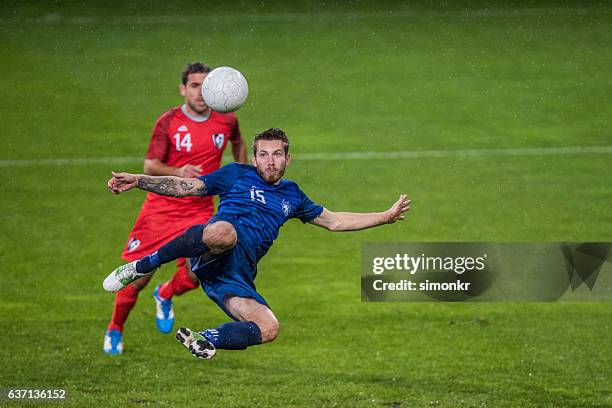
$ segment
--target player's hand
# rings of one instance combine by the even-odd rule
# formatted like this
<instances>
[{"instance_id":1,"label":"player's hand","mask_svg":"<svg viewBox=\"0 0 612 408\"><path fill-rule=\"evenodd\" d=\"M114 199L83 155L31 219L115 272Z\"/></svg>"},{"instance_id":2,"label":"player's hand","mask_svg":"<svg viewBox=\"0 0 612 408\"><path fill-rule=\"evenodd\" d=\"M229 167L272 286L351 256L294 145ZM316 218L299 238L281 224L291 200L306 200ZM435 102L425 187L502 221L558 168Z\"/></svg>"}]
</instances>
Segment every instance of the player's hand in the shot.
<instances>
[{"instance_id":1,"label":"player's hand","mask_svg":"<svg viewBox=\"0 0 612 408\"><path fill-rule=\"evenodd\" d=\"M404 213L410 210L411 199L410 201L405 194L402 194L392 207L386 211L387 219L387 223L393 223L396 221L405 219Z\"/></svg>"},{"instance_id":2,"label":"player's hand","mask_svg":"<svg viewBox=\"0 0 612 408\"><path fill-rule=\"evenodd\" d=\"M109 190L115 194L119 194L123 192L133 188L137 186L138 180L138 176L133 174L125 173L118 173L112 172L113 177L108 181L108 186Z\"/></svg>"},{"instance_id":3,"label":"player's hand","mask_svg":"<svg viewBox=\"0 0 612 408\"><path fill-rule=\"evenodd\" d=\"M196 177L200 175L202 171L202 167L201 166L191 165L187 164L177 169L177 174L175 174L179 177L187 178L191 178Z\"/></svg>"}]
</instances>

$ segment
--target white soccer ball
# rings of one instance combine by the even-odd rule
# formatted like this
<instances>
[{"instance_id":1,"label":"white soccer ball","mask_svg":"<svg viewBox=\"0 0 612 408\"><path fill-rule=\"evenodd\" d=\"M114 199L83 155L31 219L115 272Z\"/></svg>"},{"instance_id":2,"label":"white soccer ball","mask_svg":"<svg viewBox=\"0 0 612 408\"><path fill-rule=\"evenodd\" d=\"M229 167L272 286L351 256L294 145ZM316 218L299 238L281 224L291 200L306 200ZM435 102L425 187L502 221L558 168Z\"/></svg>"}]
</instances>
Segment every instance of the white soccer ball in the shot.
<instances>
[{"instance_id":1,"label":"white soccer ball","mask_svg":"<svg viewBox=\"0 0 612 408\"><path fill-rule=\"evenodd\" d=\"M202 85L202 94L204 101L208 107L215 111L223 113L236 111L243 105L248 96L248 85L244 76L236 69L229 67L218 67L210 72L205 78Z\"/></svg>"}]
</instances>

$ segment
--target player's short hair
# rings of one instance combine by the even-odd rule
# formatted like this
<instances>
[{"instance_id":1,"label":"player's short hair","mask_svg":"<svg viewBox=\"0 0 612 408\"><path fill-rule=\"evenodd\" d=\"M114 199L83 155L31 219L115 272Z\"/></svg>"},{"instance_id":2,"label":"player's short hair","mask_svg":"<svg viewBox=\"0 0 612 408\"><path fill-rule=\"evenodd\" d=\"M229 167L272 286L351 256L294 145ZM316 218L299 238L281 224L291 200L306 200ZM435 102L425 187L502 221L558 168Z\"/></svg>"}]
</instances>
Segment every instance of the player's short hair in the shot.
<instances>
[{"instance_id":1,"label":"player's short hair","mask_svg":"<svg viewBox=\"0 0 612 408\"><path fill-rule=\"evenodd\" d=\"M290 143L288 138L284 131L278 128L270 128L263 131L256 135L253 141L253 155L256 155L257 151L257 142L261 140L281 140L283 143L285 154L287 156L289 152Z\"/></svg>"},{"instance_id":2,"label":"player's short hair","mask_svg":"<svg viewBox=\"0 0 612 408\"><path fill-rule=\"evenodd\" d=\"M212 71L212 68L206 64L201 62L192 62L185 65L182 74L182 84L186 86L189 74L198 73L208 73Z\"/></svg>"}]
</instances>

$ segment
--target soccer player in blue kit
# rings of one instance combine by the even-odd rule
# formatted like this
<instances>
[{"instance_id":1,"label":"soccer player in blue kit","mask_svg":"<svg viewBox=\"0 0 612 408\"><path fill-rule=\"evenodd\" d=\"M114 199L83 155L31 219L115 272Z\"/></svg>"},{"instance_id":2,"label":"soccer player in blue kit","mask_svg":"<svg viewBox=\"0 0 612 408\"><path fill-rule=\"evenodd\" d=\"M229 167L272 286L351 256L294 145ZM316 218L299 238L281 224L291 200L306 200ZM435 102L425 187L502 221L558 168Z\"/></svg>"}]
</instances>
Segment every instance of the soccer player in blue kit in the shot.
<instances>
[{"instance_id":1,"label":"soccer player in blue kit","mask_svg":"<svg viewBox=\"0 0 612 408\"><path fill-rule=\"evenodd\" d=\"M224 310L234 321L226 323L217 328L199 332L186 328L180 328L175 337L196 357L206 359L214 357L217 349L241 350L254 345L273 341L279 333L279 322L265 300L256 290L254 283L258 262L267 252L277 237L280 228L288 219L295 218L334 231L354 231L404 220L404 213L410 209L410 202L404 194L386 211L375 213L333 212L311 201L294 182L282 179L286 166L290 162L289 141L283 130L272 128L259 133L254 139L252 166L236 163L229 164L210 174L196 178L136 175L127 173L114 173L108 184L109 189L116 194L135 188L173 197L220 195L219 211L207 224L191 226L181 235L147 256L119 267L106 278L103 284L106 291L116 292L138 278L152 274L161 265L179 258L191 258L192 271L198 278L206 294Z\"/></svg>"}]
</instances>

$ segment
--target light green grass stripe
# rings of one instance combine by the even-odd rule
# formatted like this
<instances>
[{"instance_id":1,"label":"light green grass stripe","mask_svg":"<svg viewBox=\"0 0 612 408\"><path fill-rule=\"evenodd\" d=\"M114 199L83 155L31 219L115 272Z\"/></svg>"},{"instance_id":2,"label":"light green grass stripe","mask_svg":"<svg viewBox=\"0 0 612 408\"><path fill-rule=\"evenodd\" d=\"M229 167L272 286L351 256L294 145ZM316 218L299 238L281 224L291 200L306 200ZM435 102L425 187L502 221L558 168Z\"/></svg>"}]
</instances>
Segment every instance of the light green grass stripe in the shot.
<instances>
[{"instance_id":1,"label":"light green grass stripe","mask_svg":"<svg viewBox=\"0 0 612 408\"><path fill-rule=\"evenodd\" d=\"M608 14L612 12L612 8L594 7L547 7L545 8L534 8L514 9L510 8L459 10L427 10L411 9L382 11L336 12L329 12L325 11L316 13L296 12L216 14L192 15L110 16L106 17L92 16L64 16L59 13L51 13L38 17L19 18L19 17L0 18L0 23L38 24L43 23L62 23L83 25L98 24L171 24L230 21L267 22L281 21L290 22L301 21L305 22L339 20L358 20L372 18L426 18L449 17L485 18L531 16L580 16L602 14Z\"/></svg>"},{"instance_id":2,"label":"light green grass stripe","mask_svg":"<svg viewBox=\"0 0 612 408\"><path fill-rule=\"evenodd\" d=\"M574 146L570 147L526 148L484 149L442 150L398 151L374 152L376 151L365 152L308 153L296 155L297 160L316 161L341 160L395 159L414 158L468 157L529 156L562 155L603 154L612 154L612 146L589 146L585 147ZM122 164L139 163L143 161L143 157L129 157L72 158L46 159L0 160L0 167L61 166L76 166L94 164Z\"/></svg>"}]
</instances>

